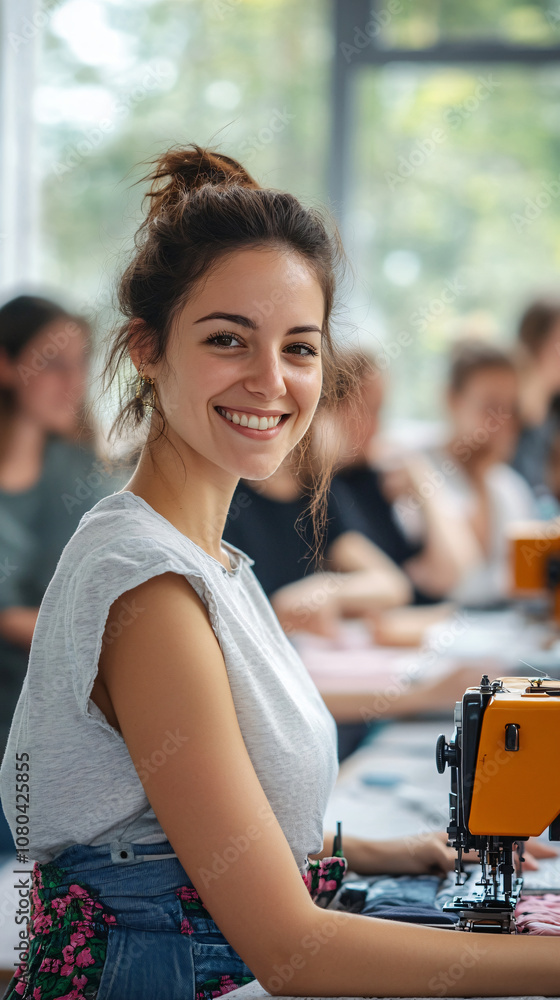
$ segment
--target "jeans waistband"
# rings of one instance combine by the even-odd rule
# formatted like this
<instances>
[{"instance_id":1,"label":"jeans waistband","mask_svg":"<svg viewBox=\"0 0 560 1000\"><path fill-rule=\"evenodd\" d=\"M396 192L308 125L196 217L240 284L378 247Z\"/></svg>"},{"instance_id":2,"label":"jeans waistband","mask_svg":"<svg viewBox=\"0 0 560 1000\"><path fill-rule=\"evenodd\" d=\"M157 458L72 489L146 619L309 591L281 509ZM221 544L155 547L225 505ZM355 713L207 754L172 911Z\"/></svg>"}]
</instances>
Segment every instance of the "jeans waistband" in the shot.
<instances>
[{"instance_id":1,"label":"jeans waistband","mask_svg":"<svg viewBox=\"0 0 560 1000\"><path fill-rule=\"evenodd\" d=\"M70 865L84 861L107 861L115 865L124 866L149 861L160 861L164 859L177 859L177 856L168 840L150 844L140 844L120 839L100 845L93 845L75 844L64 850L52 859L52 864L61 866Z\"/></svg>"}]
</instances>

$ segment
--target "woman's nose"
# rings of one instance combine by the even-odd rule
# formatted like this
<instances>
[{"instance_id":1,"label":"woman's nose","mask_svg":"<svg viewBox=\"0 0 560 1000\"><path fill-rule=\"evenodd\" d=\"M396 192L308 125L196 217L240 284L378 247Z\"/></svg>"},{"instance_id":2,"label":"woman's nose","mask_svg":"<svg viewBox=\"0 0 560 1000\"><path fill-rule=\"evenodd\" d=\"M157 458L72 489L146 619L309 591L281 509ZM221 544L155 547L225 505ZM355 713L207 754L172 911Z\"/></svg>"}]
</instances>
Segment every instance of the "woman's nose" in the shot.
<instances>
[{"instance_id":1,"label":"woman's nose","mask_svg":"<svg viewBox=\"0 0 560 1000\"><path fill-rule=\"evenodd\" d=\"M250 361L244 379L244 386L250 392L261 395L268 399L274 399L286 394L286 388L280 360L277 356L270 353L259 352Z\"/></svg>"}]
</instances>

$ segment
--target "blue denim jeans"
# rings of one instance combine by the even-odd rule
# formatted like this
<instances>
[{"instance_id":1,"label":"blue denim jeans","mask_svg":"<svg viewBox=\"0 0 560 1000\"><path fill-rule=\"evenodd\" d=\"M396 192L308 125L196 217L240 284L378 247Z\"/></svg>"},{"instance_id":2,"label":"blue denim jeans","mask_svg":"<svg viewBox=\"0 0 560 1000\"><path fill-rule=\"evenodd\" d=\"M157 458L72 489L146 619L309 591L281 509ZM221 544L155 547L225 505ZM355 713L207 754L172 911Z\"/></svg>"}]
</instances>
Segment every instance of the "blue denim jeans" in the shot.
<instances>
[{"instance_id":1,"label":"blue denim jeans","mask_svg":"<svg viewBox=\"0 0 560 1000\"><path fill-rule=\"evenodd\" d=\"M32 1000L36 997L66 997L80 1000L209 1000L256 978L212 920L168 841L148 845L120 842L94 847L74 844L48 863L34 865L28 955L15 973L4 1000Z\"/></svg>"}]
</instances>

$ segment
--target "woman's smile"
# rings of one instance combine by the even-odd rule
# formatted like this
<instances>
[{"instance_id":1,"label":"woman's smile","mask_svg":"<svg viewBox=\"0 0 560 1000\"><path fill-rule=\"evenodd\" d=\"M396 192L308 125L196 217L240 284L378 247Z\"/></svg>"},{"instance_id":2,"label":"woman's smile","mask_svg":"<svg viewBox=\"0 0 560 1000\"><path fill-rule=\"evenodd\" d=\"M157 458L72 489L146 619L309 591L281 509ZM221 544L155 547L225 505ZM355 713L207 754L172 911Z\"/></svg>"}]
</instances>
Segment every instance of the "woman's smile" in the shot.
<instances>
[{"instance_id":1,"label":"woman's smile","mask_svg":"<svg viewBox=\"0 0 560 1000\"><path fill-rule=\"evenodd\" d=\"M287 413L276 412L265 415L265 411L260 411L260 414L238 409L215 406L214 410L222 420L229 425L231 429L247 437L260 440L268 440L277 436L291 415Z\"/></svg>"}]
</instances>

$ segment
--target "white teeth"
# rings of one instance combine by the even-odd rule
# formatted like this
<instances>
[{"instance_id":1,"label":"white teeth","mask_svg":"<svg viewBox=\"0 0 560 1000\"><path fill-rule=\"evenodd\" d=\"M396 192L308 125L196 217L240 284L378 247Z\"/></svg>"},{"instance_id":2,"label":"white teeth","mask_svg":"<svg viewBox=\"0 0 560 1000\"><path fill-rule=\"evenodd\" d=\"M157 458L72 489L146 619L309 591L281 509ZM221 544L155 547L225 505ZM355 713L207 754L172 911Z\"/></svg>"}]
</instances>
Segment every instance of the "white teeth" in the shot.
<instances>
[{"instance_id":1,"label":"white teeth","mask_svg":"<svg viewBox=\"0 0 560 1000\"><path fill-rule=\"evenodd\" d=\"M248 416L243 413L239 414L234 411L229 411L220 407L216 407L219 413L234 424L253 429L257 429L262 431L276 427L282 419L280 415L267 417L265 416L259 417L253 414Z\"/></svg>"}]
</instances>

